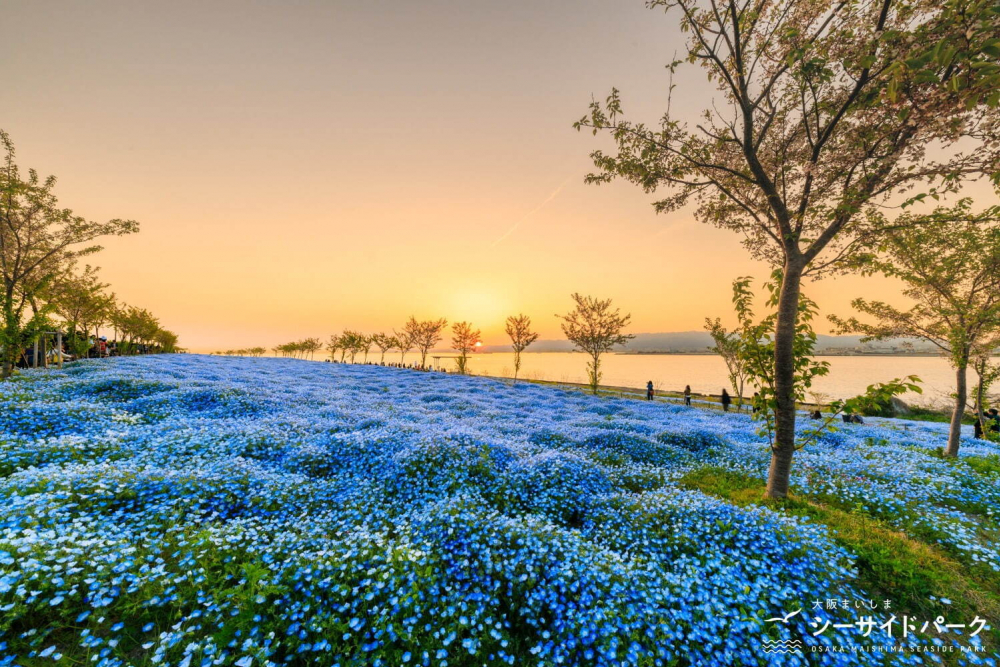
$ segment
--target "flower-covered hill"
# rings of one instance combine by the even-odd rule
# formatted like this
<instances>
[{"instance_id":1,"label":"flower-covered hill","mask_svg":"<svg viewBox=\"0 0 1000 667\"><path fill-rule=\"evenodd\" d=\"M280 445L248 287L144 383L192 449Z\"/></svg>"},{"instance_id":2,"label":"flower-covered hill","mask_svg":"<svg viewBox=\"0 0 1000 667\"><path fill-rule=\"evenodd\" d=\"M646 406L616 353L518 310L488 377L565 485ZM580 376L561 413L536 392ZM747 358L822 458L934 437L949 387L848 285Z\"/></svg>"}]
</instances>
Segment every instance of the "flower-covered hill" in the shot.
<instances>
[{"instance_id":1,"label":"flower-covered hill","mask_svg":"<svg viewBox=\"0 0 1000 667\"><path fill-rule=\"evenodd\" d=\"M988 651L944 654L944 661L992 664L993 629L911 633L905 640L849 626L860 618L856 602L921 596L920 590L867 589L874 556L860 555L818 515L731 501L698 490L708 475L752 487L765 478L769 454L748 417L640 401L603 399L544 387L397 369L297 361L166 355L84 362L60 371L28 373L0 386L0 665L83 664L112 665L610 665L921 664L942 659L933 647L986 644ZM1000 499L995 447L966 441L963 461L945 461L934 455L943 435L936 426L902 422L846 427L799 454L794 484L804 503L846 515L930 554L933 563L967 571L978 588L972 601L929 596L923 611L990 609L1000 560L994 511ZM887 653L872 648L895 643L913 650ZM878 609L879 620L904 611Z\"/></svg>"}]
</instances>

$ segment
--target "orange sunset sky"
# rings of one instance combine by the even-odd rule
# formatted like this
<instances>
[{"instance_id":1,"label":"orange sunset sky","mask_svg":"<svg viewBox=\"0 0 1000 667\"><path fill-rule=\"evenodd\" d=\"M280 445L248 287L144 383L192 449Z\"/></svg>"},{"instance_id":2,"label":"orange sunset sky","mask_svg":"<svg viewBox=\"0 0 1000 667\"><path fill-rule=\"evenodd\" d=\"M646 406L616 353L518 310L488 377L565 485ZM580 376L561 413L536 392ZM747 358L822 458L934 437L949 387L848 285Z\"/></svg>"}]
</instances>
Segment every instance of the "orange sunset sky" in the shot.
<instances>
[{"instance_id":1,"label":"orange sunset sky","mask_svg":"<svg viewBox=\"0 0 1000 667\"><path fill-rule=\"evenodd\" d=\"M767 268L750 262L736 235L695 222L689 212L656 216L650 205L653 197L624 182L598 187L582 184L598 139L571 129L591 98L621 88L629 116L655 122L665 108L668 80L664 65L684 47L676 16L645 10L642 0L261 1L81 2L7 0L0 29L2 126L16 142L19 164L59 176L60 203L92 219L123 217L141 221L140 234L110 241L95 261L122 301L151 309L192 350L205 351L275 343L352 328L370 332L398 327L409 315L472 320L489 344L503 343L503 318L520 310L532 316L543 337L560 337L555 313L567 311L571 291L611 298L633 317L633 333L700 329L706 316L731 318L730 283L738 275L766 276ZM825 312L846 313L854 296L893 298L895 290L887 282L854 278L821 281L807 290ZM701 71L689 68L676 82L675 109L710 93Z\"/></svg>"}]
</instances>

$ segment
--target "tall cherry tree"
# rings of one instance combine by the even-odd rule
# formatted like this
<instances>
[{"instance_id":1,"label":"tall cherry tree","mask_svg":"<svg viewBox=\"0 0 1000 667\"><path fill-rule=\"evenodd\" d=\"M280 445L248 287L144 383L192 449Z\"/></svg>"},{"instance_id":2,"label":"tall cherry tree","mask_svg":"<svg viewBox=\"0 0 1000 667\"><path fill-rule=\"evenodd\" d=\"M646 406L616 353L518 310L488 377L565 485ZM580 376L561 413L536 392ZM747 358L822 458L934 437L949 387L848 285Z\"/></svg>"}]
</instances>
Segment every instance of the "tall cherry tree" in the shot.
<instances>
[{"instance_id":1,"label":"tall cherry tree","mask_svg":"<svg viewBox=\"0 0 1000 667\"><path fill-rule=\"evenodd\" d=\"M804 278L839 269L855 250L868 246L880 233L877 216L869 215L883 205L911 203L925 196L956 192L966 180L986 175L1000 185L1000 15L988 0L727 0L649 0L648 7L676 16L687 34L686 57L668 65L672 74L686 62L704 68L710 86L684 90L685 105L698 107L698 117L681 118L670 105L655 126L627 119L619 90L613 90L604 102L592 102L589 113L574 125L610 136L614 148L591 153L597 169L587 180L599 183L622 177L649 192L665 191L655 204L656 211L673 211L691 204L699 220L739 233L751 255L782 270L774 346L776 438L772 446L767 496L786 497L795 445L795 333L801 284Z\"/></svg>"}]
</instances>

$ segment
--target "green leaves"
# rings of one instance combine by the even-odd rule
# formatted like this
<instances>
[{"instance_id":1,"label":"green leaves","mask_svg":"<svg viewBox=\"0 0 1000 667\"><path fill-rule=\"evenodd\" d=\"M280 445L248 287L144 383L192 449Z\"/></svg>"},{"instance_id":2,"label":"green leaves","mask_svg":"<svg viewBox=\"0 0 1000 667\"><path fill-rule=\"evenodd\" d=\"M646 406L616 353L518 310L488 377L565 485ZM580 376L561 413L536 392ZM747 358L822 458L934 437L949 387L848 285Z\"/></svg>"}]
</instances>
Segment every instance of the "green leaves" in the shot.
<instances>
[{"instance_id":1,"label":"green leaves","mask_svg":"<svg viewBox=\"0 0 1000 667\"><path fill-rule=\"evenodd\" d=\"M996 38L992 39L989 39L981 45L981 52L986 55L993 58L1000 58L1000 38Z\"/></svg>"},{"instance_id":2,"label":"green leaves","mask_svg":"<svg viewBox=\"0 0 1000 667\"><path fill-rule=\"evenodd\" d=\"M833 401L829 407L830 411L827 417L814 427L805 432L803 438L797 447L802 448L815 441L824 433L836 431L835 422L840 415L877 414L882 408L890 403L892 398L910 392L922 394L921 379L914 374L901 379L897 378L884 383L876 383L868 386L863 394L845 400L841 399Z\"/></svg>"},{"instance_id":3,"label":"green leaves","mask_svg":"<svg viewBox=\"0 0 1000 667\"><path fill-rule=\"evenodd\" d=\"M133 220L114 219L106 222L93 222L75 214L69 209L61 207L53 191L56 181L52 176L42 180L34 170L28 170L27 178L23 177L14 160L14 147L8 135L0 129L0 142L6 153L0 172L0 245L3 287L0 298L3 323L2 341L4 349L3 376L9 376L14 361L25 343L33 339L37 333L32 324L23 325L26 305L30 304L34 320L40 316L39 304L45 304L43 310L54 304L47 303L60 291L57 279L70 273L77 258L101 250L93 241L103 236L132 234L138 230L139 224ZM80 321L74 305L74 316L68 318L74 325ZM63 289L73 280L61 279Z\"/></svg>"},{"instance_id":4,"label":"green leaves","mask_svg":"<svg viewBox=\"0 0 1000 667\"><path fill-rule=\"evenodd\" d=\"M841 413L854 414L867 414L875 412L890 402L893 397L912 392L913 393L922 394L921 381L917 375L911 375L904 378L899 378L883 383L876 383L868 386L864 393L850 399L834 401L830 406L835 416Z\"/></svg>"},{"instance_id":5,"label":"green leaves","mask_svg":"<svg viewBox=\"0 0 1000 667\"><path fill-rule=\"evenodd\" d=\"M971 360L982 354L987 355L1000 344L1000 209L995 207L979 212L973 212L971 199L962 199L953 207L939 207L930 213L900 215L892 223L892 231L883 238L880 246L866 257L868 272L878 272L903 282L903 294L914 304L905 310L884 302L855 299L851 306L869 317L871 323L829 316L841 333L862 333L869 339L913 337L928 341L946 355L962 377ZM959 416L964 409L966 392L964 379L959 379L956 389L955 415L949 440L950 451L957 454L960 436ZM886 391L895 387L890 384L869 389Z\"/></svg>"},{"instance_id":6,"label":"green leaves","mask_svg":"<svg viewBox=\"0 0 1000 667\"><path fill-rule=\"evenodd\" d=\"M775 426L775 412L777 408L774 365L774 342L776 334L777 315L775 311L780 293L783 273L776 270L764 285L767 296L767 307L772 310L759 322L755 320L752 304L754 296L751 286L752 278L743 276L733 282L733 302L740 328L731 333L726 344L730 346L748 383L757 389L754 418L761 422L760 434L767 436L772 445ZM798 316L793 344L794 358L794 399L803 402L815 378L829 373L829 363L814 361L813 354L817 338L811 324L817 313L816 303L802 294L799 301Z\"/></svg>"},{"instance_id":7,"label":"green leaves","mask_svg":"<svg viewBox=\"0 0 1000 667\"><path fill-rule=\"evenodd\" d=\"M570 296L576 305L569 314L558 316L562 321L561 327L566 338L580 350L590 355L591 360L588 364L588 374L592 390L596 395L601 376L599 365L601 355L610 351L613 347L627 343L635 335L623 333L630 320L630 314L622 315L617 308L612 309L612 299L600 299L575 293Z\"/></svg>"}]
</instances>

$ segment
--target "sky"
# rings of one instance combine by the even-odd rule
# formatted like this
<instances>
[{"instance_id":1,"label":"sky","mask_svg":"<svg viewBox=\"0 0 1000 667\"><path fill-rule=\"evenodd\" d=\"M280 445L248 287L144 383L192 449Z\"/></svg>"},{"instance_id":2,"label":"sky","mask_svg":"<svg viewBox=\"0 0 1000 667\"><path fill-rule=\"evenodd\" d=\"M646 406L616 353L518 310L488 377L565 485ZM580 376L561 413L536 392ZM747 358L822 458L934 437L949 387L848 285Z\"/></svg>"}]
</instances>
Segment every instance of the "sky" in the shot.
<instances>
[{"instance_id":1,"label":"sky","mask_svg":"<svg viewBox=\"0 0 1000 667\"><path fill-rule=\"evenodd\" d=\"M700 330L707 315L732 321L730 282L739 275L767 276L768 268L749 260L736 235L697 222L689 211L656 215L649 196L631 184L584 185L592 166L588 155L602 140L572 129L591 99L621 89L629 116L655 122L667 107L667 63L684 47L676 16L645 9L642 0L440 0L274 1L234 0L150 2L6 0L0 31L0 124L16 143L19 165L57 176L59 202L90 219L131 218L141 222L140 234L108 240L94 262L122 301L149 309L194 352L264 345L351 329L373 332L399 327L409 316L472 321L489 345L503 343L503 318L518 311L531 315L543 338L560 338L557 313L567 312L573 291L611 299L632 317L632 332ZM807 286L824 313L846 314L854 296L893 298L896 288L883 280L847 277ZM701 72L691 69L675 80L680 91L708 91Z\"/></svg>"}]
</instances>

